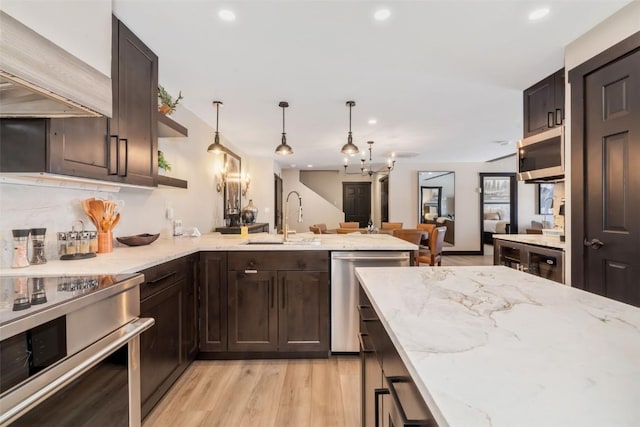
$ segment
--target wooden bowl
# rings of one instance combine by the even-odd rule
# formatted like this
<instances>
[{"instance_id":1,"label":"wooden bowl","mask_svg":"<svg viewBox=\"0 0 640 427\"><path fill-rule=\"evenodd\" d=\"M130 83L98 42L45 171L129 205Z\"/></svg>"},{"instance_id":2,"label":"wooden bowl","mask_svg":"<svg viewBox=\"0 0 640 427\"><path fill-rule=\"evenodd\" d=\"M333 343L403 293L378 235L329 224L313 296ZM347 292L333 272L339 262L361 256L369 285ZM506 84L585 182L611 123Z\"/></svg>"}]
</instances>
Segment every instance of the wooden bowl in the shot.
<instances>
[{"instance_id":1,"label":"wooden bowl","mask_svg":"<svg viewBox=\"0 0 640 427\"><path fill-rule=\"evenodd\" d=\"M140 235L120 237L116 237L117 241L121 243L128 246L140 246L147 245L157 240L160 234L149 234L145 233Z\"/></svg>"}]
</instances>

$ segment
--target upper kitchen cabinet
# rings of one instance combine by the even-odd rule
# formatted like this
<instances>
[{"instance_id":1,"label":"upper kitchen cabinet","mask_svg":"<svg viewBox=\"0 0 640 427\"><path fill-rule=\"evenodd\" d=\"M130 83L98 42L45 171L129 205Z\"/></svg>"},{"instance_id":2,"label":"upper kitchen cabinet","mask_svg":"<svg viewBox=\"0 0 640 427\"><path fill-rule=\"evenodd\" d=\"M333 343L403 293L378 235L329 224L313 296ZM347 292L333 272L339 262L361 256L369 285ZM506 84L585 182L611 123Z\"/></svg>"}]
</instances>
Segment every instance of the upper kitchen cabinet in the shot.
<instances>
[{"instance_id":1,"label":"upper kitchen cabinet","mask_svg":"<svg viewBox=\"0 0 640 427\"><path fill-rule=\"evenodd\" d=\"M524 110L524 126L523 133L525 138L562 124L564 116L564 68L526 89L523 94Z\"/></svg>"},{"instance_id":2,"label":"upper kitchen cabinet","mask_svg":"<svg viewBox=\"0 0 640 427\"><path fill-rule=\"evenodd\" d=\"M131 31L114 16L112 30L113 39L112 68L113 96L113 117L111 121L109 148L110 152L115 153L118 180L131 184L150 186L157 186L157 113L158 57Z\"/></svg>"}]
</instances>

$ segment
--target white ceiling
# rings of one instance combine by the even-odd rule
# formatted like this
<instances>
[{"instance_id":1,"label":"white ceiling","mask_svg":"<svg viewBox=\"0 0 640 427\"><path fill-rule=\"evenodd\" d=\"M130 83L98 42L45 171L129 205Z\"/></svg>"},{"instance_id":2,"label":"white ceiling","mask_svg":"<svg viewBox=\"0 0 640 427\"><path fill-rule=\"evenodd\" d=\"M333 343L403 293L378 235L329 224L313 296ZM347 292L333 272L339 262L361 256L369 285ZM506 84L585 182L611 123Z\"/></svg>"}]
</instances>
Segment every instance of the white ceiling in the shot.
<instances>
[{"instance_id":1,"label":"white ceiling","mask_svg":"<svg viewBox=\"0 0 640 427\"><path fill-rule=\"evenodd\" d=\"M513 142L522 136L522 90L562 67L564 47L630 1L626 0L559 0L525 1L518 0L356 1L268 1L114 0L114 13L156 52L160 59L159 81L172 93L182 90L184 106L215 127L215 110L210 101L221 100L220 129L221 136L251 156L272 157L284 167L313 164L315 168L340 167L345 156L340 153L348 132L348 100L357 101L353 112L353 140L361 150L367 148L366 140L374 140L374 161L382 162L389 152L420 153L413 161L435 162L484 161L515 152ZM282 129L282 111L277 104L282 100L291 103L286 112L286 137L295 154L286 158L273 153L280 141ZM528 21L528 13L544 4L551 8L550 15L536 22ZM373 14L381 5L391 10L391 18L384 22L374 21ZM219 9L232 9L237 16L235 22L223 22L217 16ZM368 124L369 118L377 118L377 125ZM512 141L504 145L495 141Z\"/></svg>"}]
</instances>

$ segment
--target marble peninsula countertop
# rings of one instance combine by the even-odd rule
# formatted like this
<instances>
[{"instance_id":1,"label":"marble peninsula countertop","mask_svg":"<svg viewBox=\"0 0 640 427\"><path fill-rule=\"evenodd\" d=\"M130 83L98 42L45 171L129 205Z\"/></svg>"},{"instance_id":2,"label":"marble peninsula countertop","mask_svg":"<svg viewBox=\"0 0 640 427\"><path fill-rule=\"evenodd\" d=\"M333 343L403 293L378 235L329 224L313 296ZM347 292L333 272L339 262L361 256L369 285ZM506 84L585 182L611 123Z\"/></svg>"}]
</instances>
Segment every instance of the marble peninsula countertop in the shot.
<instances>
[{"instance_id":1,"label":"marble peninsula countertop","mask_svg":"<svg viewBox=\"0 0 640 427\"><path fill-rule=\"evenodd\" d=\"M6 266L0 267L0 276L57 276L134 273L150 267L200 251L289 251L293 250L336 251L396 250L401 251L416 250L418 246L386 234L372 234L316 235L309 233L292 234L290 238L295 241L282 244L264 244L263 242L275 239L282 239L282 237L266 233L250 234L248 238L243 238L239 235L223 235L219 233L211 233L196 237L162 237L150 245L134 247L118 246L110 253L97 254L96 257L83 260L63 261L50 257L46 264L29 266L24 268L11 268ZM260 241L262 244L248 244L249 240Z\"/></svg>"},{"instance_id":2,"label":"marble peninsula countertop","mask_svg":"<svg viewBox=\"0 0 640 427\"><path fill-rule=\"evenodd\" d=\"M640 426L640 308L628 305L502 266L473 267L434 267L356 268L356 273L389 335L440 427L587 426Z\"/></svg>"},{"instance_id":3,"label":"marble peninsula countertop","mask_svg":"<svg viewBox=\"0 0 640 427\"><path fill-rule=\"evenodd\" d=\"M558 236L550 236L539 234L494 234L492 238L497 239L511 241L515 242L540 246L556 249L560 249L564 251L566 247L566 242L561 242Z\"/></svg>"}]
</instances>

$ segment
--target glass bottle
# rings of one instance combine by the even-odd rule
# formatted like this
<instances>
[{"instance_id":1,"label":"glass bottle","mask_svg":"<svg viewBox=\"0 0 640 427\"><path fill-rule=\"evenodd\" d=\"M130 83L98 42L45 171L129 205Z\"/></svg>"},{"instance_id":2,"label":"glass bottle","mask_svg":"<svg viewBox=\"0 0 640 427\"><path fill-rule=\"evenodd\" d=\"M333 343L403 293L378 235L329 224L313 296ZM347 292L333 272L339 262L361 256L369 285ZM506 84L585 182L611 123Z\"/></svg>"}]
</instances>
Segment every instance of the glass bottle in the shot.
<instances>
[{"instance_id":1,"label":"glass bottle","mask_svg":"<svg viewBox=\"0 0 640 427\"><path fill-rule=\"evenodd\" d=\"M13 242L14 248L13 253L12 268L20 268L29 266L29 262L27 256L28 237L30 232L30 229L16 229L12 230L13 238Z\"/></svg>"},{"instance_id":2,"label":"glass bottle","mask_svg":"<svg viewBox=\"0 0 640 427\"><path fill-rule=\"evenodd\" d=\"M45 255L45 242L46 228L32 228L30 232L32 248L32 254L30 263L35 265L39 264L43 264L47 262Z\"/></svg>"}]
</instances>

